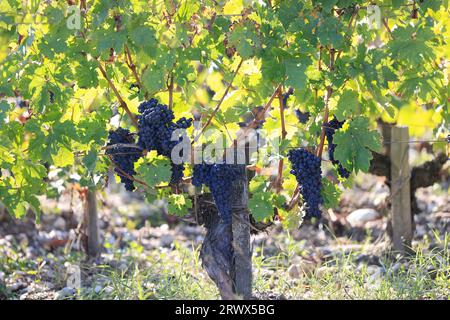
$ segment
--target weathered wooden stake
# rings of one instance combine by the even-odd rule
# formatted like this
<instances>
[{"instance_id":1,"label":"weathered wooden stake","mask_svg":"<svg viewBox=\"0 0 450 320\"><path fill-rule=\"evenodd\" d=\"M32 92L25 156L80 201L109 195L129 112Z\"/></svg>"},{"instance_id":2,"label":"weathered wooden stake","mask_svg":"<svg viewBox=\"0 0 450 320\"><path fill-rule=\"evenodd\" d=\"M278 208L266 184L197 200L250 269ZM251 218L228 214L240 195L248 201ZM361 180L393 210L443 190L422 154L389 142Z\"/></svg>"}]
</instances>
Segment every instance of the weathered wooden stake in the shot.
<instances>
[{"instance_id":1,"label":"weathered wooden stake","mask_svg":"<svg viewBox=\"0 0 450 320\"><path fill-rule=\"evenodd\" d=\"M411 174L409 166L408 146L409 136L407 127L397 127L393 126L391 133L392 144L390 149L391 165L391 173L392 185L391 189L392 209L393 246L394 250L405 253L410 250L413 232L412 227L411 205L410 198L410 176Z\"/></svg>"},{"instance_id":2,"label":"weathered wooden stake","mask_svg":"<svg viewBox=\"0 0 450 320\"><path fill-rule=\"evenodd\" d=\"M233 217L232 228L234 257L232 267L232 276L234 287L234 291L238 298L248 299L252 299L252 262L250 224L248 206L248 195L247 178L245 168L242 168L242 178L236 181L233 186Z\"/></svg>"},{"instance_id":3,"label":"weathered wooden stake","mask_svg":"<svg viewBox=\"0 0 450 320\"><path fill-rule=\"evenodd\" d=\"M89 257L96 257L99 251L99 243L98 220L98 216L96 200L96 190L87 190L86 194L84 215L86 228L87 238L87 251Z\"/></svg>"}]
</instances>

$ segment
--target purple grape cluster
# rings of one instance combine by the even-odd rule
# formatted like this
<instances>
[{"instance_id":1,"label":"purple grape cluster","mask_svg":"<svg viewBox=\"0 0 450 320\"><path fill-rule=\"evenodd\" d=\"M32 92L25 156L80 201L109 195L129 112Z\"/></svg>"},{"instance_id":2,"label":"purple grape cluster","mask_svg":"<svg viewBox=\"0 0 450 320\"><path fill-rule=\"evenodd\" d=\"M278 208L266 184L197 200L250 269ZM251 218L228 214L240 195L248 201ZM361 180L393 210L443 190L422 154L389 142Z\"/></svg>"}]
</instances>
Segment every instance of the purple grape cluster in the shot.
<instances>
[{"instance_id":1,"label":"purple grape cluster","mask_svg":"<svg viewBox=\"0 0 450 320\"><path fill-rule=\"evenodd\" d=\"M295 176L300 188L300 192L303 198L305 204L306 210L305 218L308 219L312 217L320 218L321 213L319 205L324 203L321 195L322 183L321 159L307 151L306 149L300 148L301 149L290 150L288 154L288 158L291 164L291 169L290 173Z\"/></svg>"},{"instance_id":2,"label":"purple grape cluster","mask_svg":"<svg viewBox=\"0 0 450 320\"><path fill-rule=\"evenodd\" d=\"M181 118L175 122L172 122L175 118L172 110L171 110L165 105L157 103L159 101L153 98L139 105L138 110L140 114L138 118L139 138L138 143L141 148L148 150L155 150L159 154L170 158L172 149L183 139L180 136L178 141L171 141L171 138L174 131L180 129L184 130L188 128L192 125L192 119ZM174 164L172 161L172 172L171 183L178 183L183 177L184 164Z\"/></svg>"},{"instance_id":3,"label":"purple grape cluster","mask_svg":"<svg viewBox=\"0 0 450 320\"><path fill-rule=\"evenodd\" d=\"M310 113L308 112L302 112L301 110L297 109L295 110L295 114L300 123L304 124L307 123L310 117Z\"/></svg>"},{"instance_id":4,"label":"purple grape cluster","mask_svg":"<svg viewBox=\"0 0 450 320\"><path fill-rule=\"evenodd\" d=\"M227 224L232 222L232 185L235 180L239 178L243 173L244 165L226 164L209 164L203 163L194 165L194 170L192 182L194 186L200 187L203 183L210 189L215 203L222 221Z\"/></svg>"},{"instance_id":5,"label":"purple grape cluster","mask_svg":"<svg viewBox=\"0 0 450 320\"><path fill-rule=\"evenodd\" d=\"M134 169L134 163L142 156L142 151L138 148L122 146L119 144L135 144L135 140L133 134L129 130L121 128L109 132L107 147L106 154L111 155L112 158L116 166L114 170L124 184L126 190L133 191L135 188L133 181L127 176L134 176L136 173Z\"/></svg>"},{"instance_id":6,"label":"purple grape cluster","mask_svg":"<svg viewBox=\"0 0 450 320\"><path fill-rule=\"evenodd\" d=\"M328 143L328 153L330 161L337 167L338 174L343 178L347 178L350 176L350 172L342 166L342 165L339 161L334 158L334 153L336 145L337 144L333 144L333 137L336 130L340 129L343 125L345 121L340 122L335 118L332 119L332 120L327 123L325 127L325 131Z\"/></svg>"}]
</instances>

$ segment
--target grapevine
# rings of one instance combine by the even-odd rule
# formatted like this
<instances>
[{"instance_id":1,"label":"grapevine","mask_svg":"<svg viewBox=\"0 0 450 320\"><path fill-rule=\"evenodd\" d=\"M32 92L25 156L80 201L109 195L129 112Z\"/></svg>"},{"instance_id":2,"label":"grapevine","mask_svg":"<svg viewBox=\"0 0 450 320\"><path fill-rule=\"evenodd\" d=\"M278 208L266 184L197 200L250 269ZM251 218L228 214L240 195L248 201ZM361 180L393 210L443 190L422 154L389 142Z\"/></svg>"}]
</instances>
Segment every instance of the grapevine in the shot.
<instances>
[{"instance_id":1,"label":"grapevine","mask_svg":"<svg viewBox=\"0 0 450 320\"><path fill-rule=\"evenodd\" d=\"M189 219L199 212L200 195L193 192L195 186L211 193L221 218L229 232L232 213L234 183L243 172L248 179L245 219L268 225L276 218L287 228L299 228L296 205L302 200L306 218L319 217L322 209L339 208L340 189L352 187L353 179L344 180L354 173L371 172L374 160L388 158L387 149L393 150L400 141L381 141L387 124L409 127L410 143L421 137L431 138L433 152L448 153L448 124L450 120L448 39L450 22L448 3L443 1L294 1L182 1L31 1L9 0L0 2L0 166L0 205L16 218L26 217L29 210L40 216L42 199L58 197L75 189L95 192L107 185L110 167L128 190L136 190L138 182L146 187L141 190L146 201L164 200L169 214ZM182 154L180 163L172 155L187 139L190 143L189 153L207 149L215 155L227 148L245 148L247 165L194 163L197 158ZM324 146L340 179L326 179L328 172L322 175L321 163ZM392 167L387 166L387 182ZM191 116L197 121L194 131ZM183 175L191 171L192 179Z\"/></svg>"}]
</instances>

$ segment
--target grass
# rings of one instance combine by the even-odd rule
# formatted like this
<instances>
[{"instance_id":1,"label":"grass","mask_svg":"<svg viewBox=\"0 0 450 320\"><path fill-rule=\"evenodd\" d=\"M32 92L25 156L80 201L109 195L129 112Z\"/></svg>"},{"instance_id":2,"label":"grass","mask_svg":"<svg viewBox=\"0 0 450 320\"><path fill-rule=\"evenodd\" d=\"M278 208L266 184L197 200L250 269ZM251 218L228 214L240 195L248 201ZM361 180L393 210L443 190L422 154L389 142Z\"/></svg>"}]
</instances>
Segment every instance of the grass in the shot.
<instances>
[{"instance_id":1,"label":"grass","mask_svg":"<svg viewBox=\"0 0 450 320\"><path fill-rule=\"evenodd\" d=\"M269 292L272 297L283 297L289 299L448 299L450 295L450 261L448 248L450 237L446 236L444 240L439 240L439 249L425 250L426 242L415 249L415 253L410 258L398 260L395 256L383 255L380 260L381 265L377 268L354 262L364 251L364 245L361 251L342 252L325 263L311 271L305 271L298 279L291 279L287 270L290 263L305 253L302 244L288 239L277 255L265 256L263 247L257 249L253 260L254 268L254 292L256 296L267 297ZM130 264L125 271L120 272L110 269L105 269L104 277L109 283L110 290L108 294L88 295L80 295L82 299L100 298L129 299L218 299L218 292L201 267L197 248L188 248L177 245L175 250L146 257L152 267L141 267L135 262Z\"/></svg>"},{"instance_id":2,"label":"grass","mask_svg":"<svg viewBox=\"0 0 450 320\"><path fill-rule=\"evenodd\" d=\"M253 265L254 271L254 294L258 297L265 298L270 297L292 299L448 299L450 295L450 271L449 234L441 240L436 234L434 249L428 250L430 239L426 240L414 248L414 254L407 258L399 258L386 253L379 256L379 267L356 262L360 256L373 249L370 244L363 244L353 250L336 250L334 254L319 265L310 264L308 268L300 267L300 277L291 278L287 269L293 264L301 265L310 254L304 242L294 241L290 236L281 235L276 238L277 248L254 247ZM58 286L55 291L64 286L65 279L64 262L78 263L82 270L84 285L77 295L78 299L218 299L219 295L215 286L202 268L199 259L199 247L189 246L175 242L175 247L171 249L160 248L148 251L135 242L131 242L124 248L110 248L110 254L104 257L101 264L84 263L80 254L74 253L58 258L52 255L56 272L54 283ZM40 282L43 276L39 261L30 261L25 258L18 247L9 248L9 253L0 257L0 271L18 277L28 276L31 281ZM0 297L17 299L19 294L9 291L0 281Z\"/></svg>"}]
</instances>

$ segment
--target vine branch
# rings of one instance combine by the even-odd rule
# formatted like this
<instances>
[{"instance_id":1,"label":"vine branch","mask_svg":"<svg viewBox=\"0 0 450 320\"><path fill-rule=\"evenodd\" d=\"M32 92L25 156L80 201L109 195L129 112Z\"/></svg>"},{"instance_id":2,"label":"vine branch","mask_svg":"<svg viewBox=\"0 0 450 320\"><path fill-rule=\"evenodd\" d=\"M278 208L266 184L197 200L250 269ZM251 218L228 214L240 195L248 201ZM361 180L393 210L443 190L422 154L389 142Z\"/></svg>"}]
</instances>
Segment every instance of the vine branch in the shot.
<instances>
[{"instance_id":1,"label":"vine branch","mask_svg":"<svg viewBox=\"0 0 450 320\"><path fill-rule=\"evenodd\" d=\"M122 175L129 179L142 185L148 188L150 188L150 186L145 182L139 179L132 176L127 173L122 169L120 167L112 158L109 154L108 156L111 162L120 173L120 175Z\"/></svg>"},{"instance_id":2,"label":"vine branch","mask_svg":"<svg viewBox=\"0 0 450 320\"><path fill-rule=\"evenodd\" d=\"M277 87L266 104L262 111L258 113L255 117L256 118L247 124L247 125L242 132L238 135L237 140L238 140L245 136L248 131L248 130L256 128L265 118L265 116L273 101L280 93L281 88L281 84L277 86Z\"/></svg>"},{"instance_id":3,"label":"vine branch","mask_svg":"<svg viewBox=\"0 0 450 320\"><path fill-rule=\"evenodd\" d=\"M98 63L99 68L103 76L107 81L109 85L118 99L121 106L126 112L135 126L138 127L138 124L136 116L132 113L127 104L123 99L120 94L118 90L112 81L108 76L106 72L106 71L101 63L98 59L96 59Z\"/></svg>"},{"instance_id":4,"label":"vine branch","mask_svg":"<svg viewBox=\"0 0 450 320\"><path fill-rule=\"evenodd\" d=\"M325 130L328 122L329 114L329 102L331 95L333 91L331 86L327 86L327 91L326 95L324 115L322 125L321 131L320 142L319 146L317 150L317 157L321 158L322 156L323 149L325 140Z\"/></svg>"},{"instance_id":5,"label":"vine branch","mask_svg":"<svg viewBox=\"0 0 450 320\"><path fill-rule=\"evenodd\" d=\"M215 116L229 91L236 76L243 62L243 61L242 57L241 60L239 64L233 74L232 78L227 87L216 107L213 111L211 115L201 130L197 135L192 142L192 144L193 144L198 141L198 140L203 133L209 125Z\"/></svg>"},{"instance_id":6,"label":"vine branch","mask_svg":"<svg viewBox=\"0 0 450 320\"><path fill-rule=\"evenodd\" d=\"M171 73L170 76L168 88L169 94L169 109L172 109L173 105L173 91L174 87L173 78L173 73Z\"/></svg>"},{"instance_id":7,"label":"vine branch","mask_svg":"<svg viewBox=\"0 0 450 320\"><path fill-rule=\"evenodd\" d=\"M284 107L285 109L282 91L281 89L278 95L280 111L281 127L281 136L282 142L286 137L287 133L285 124ZM285 159L281 158L278 163L278 172L277 177L275 181L275 187L278 193L281 189L281 188L283 180L283 174L284 160Z\"/></svg>"},{"instance_id":8,"label":"vine branch","mask_svg":"<svg viewBox=\"0 0 450 320\"><path fill-rule=\"evenodd\" d=\"M125 44L125 61L127 65L132 72L139 88L140 90L144 89L144 85L143 87L142 82L137 70L137 68L134 62L133 61L131 53L129 48L127 44ZM148 92L145 92L145 96L147 100L147 98Z\"/></svg>"}]
</instances>

